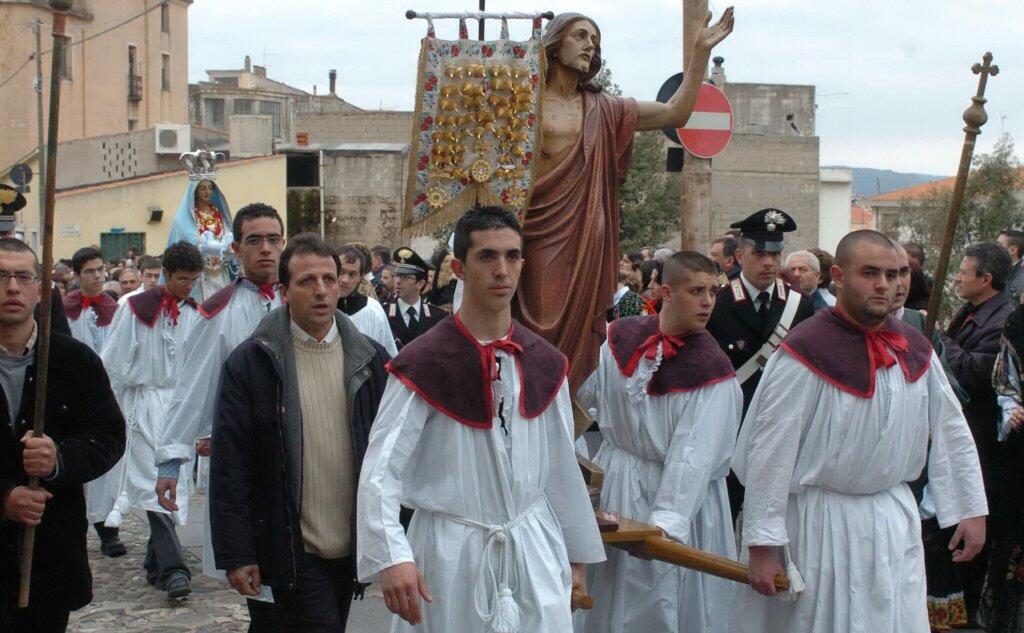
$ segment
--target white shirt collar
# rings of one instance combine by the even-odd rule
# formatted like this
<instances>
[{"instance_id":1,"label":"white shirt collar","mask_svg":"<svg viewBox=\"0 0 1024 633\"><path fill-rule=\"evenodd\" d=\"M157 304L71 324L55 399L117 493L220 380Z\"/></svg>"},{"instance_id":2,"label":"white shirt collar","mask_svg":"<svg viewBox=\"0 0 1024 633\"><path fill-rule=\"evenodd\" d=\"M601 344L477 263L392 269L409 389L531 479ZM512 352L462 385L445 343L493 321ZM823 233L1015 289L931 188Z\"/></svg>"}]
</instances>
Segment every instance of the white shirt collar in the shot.
<instances>
[{"instance_id":1,"label":"white shirt collar","mask_svg":"<svg viewBox=\"0 0 1024 633\"><path fill-rule=\"evenodd\" d=\"M617 290L613 296L613 305L617 305L622 298L629 290L628 286L623 286Z\"/></svg>"},{"instance_id":2,"label":"white shirt collar","mask_svg":"<svg viewBox=\"0 0 1024 633\"><path fill-rule=\"evenodd\" d=\"M418 316L421 312L421 306L422 300L418 299L416 303L411 305L406 303L399 297L397 300L398 307L400 312L405 316L407 316L407 311L409 307L415 308L416 313Z\"/></svg>"},{"instance_id":3,"label":"white shirt collar","mask_svg":"<svg viewBox=\"0 0 1024 633\"><path fill-rule=\"evenodd\" d=\"M773 284L763 291L758 289L746 279L744 272L741 271L740 275L740 279L751 299L756 302L758 295L762 292L768 292L770 297L774 294L774 286L777 284Z\"/></svg>"},{"instance_id":4,"label":"white shirt collar","mask_svg":"<svg viewBox=\"0 0 1024 633\"><path fill-rule=\"evenodd\" d=\"M314 337L310 335L298 325L295 321L290 319L290 325L291 333L298 339L306 342L321 343L332 343L339 335L339 331L336 325L330 328L328 332L322 341L319 341Z\"/></svg>"},{"instance_id":5,"label":"white shirt collar","mask_svg":"<svg viewBox=\"0 0 1024 633\"><path fill-rule=\"evenodd\" d=\"M905 306L901 307L894 312L892 313L894 318L898 320L902 320L905 313Z\"/></svg>"}]
</instances>

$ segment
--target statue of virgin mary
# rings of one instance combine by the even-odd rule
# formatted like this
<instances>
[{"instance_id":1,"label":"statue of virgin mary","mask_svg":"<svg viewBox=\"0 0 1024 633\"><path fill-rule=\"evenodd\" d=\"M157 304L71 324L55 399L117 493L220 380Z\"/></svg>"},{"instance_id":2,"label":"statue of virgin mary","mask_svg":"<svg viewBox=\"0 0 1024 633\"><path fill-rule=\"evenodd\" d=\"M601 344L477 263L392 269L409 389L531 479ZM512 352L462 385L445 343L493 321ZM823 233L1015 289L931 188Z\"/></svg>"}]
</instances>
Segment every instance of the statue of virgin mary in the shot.
<instances>
[{"instance_id":1,"label":"statue of virgin mary","mask_svg":"<svg viewBox=\"0 0 1024 633\"><path fill-rule=\"evenodd\" d=\"M196 245L203 256L205 265L200 280L193 292L193 297L200 303L236 279L238 272L238 263L230 249L232 238L231 217L226 199L216 183L216 161L224 155L203 150L198 151L182 154L181 159L187 170L189 179L187 188L175 214L168 241L168 245L184 240Z\"/></svg>"}]
</instances>

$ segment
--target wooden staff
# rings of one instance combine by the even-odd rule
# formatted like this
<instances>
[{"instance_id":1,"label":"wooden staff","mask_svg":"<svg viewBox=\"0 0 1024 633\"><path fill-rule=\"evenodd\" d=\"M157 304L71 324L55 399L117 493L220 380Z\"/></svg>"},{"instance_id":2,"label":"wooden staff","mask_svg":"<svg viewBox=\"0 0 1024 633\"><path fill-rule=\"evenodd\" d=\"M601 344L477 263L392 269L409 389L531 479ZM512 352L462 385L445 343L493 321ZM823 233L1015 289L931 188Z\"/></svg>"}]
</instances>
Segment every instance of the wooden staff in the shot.
<instances>
[{"instance_id":1,"label":"wooden staff","mask_svg":"<svg viewBox=\"0 0 1024 633\"><path fill-rule=\"evenodd\" d=\"M61 72L65 56L64 48L67 38L64 33L67 12L72 8L72 0L50 0L50 6L53 12L52 33L53 38L45 180L45 204L42 231L42 272L36 357L36 386L32 433L34 437L41 437L43 433L46 403L51 325L53 246L57 143L58 139ZM21 557L19 597L19 607L27 607L29 602L35 531L34 526L26 526L24 530ZM35 489L39 487L39 477L29 477L28 487Z\"/></svg>"},{"instance_id":2,"label":"wooden staff","mask_svg":"<svg viewBox=\"0 0 1024 633\"><path fill-rule=\"evenodd\" d=\"M999 71L998 66L990 64L993 58L991 52L986 52L983 57L983 64L975 63L972 67L972 73L980 75L977 93L972 99L972 103L963 114L965 138L946 223L945 232L939 255L923 333L930 339L938 316L951 250L962 205L964 192L972 161L976 138L981 132L980 128L987 122L987 114L984 108L986 101L984 97L988 75L995 76Z\"/></svg>"},{"instance_id":3,"label":"wooden staff","mask_svg":"<svg viewBox=\"0 0 1024 633\"><path fill-rule=\"evenodd\" d=\"M622 549L639 558L657 560L745 584L749 584L748 568L736 561L681 544L664 537L660 528L617 515L598 511L597 516L603 542L608 545ZM775 577L775 586L778 591L785 591L790 588L789 578L780 575Z\"/></svg>"}]
</instances>

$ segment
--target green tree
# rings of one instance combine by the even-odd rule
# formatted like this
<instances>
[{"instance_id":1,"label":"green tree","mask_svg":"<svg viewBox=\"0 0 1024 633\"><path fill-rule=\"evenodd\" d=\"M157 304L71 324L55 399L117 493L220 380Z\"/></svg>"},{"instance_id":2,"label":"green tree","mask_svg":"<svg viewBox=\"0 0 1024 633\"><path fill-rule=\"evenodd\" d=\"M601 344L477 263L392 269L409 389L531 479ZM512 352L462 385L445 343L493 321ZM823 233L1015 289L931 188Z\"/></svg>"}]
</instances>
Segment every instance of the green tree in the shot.
<instances>
[{"instance_id":1,"label":"green tree","mask_svg":"<svg viewBox=\"0 0 1024 633\"><path fill-rule=\"evenodd\" d=\"M960 303L953 285L953 280L966 246L980 241L995 240L1001 230L1008 227L1018 227L1024 224L1024 207L1015 195L1024 184L1021 180L1021 162L1016 156L1012 138L1004 134L991 153L975 156L969 175L951 253L939 322L945 322ZM938 260L938 253L943 239L947 215L951 204L951 188L938 188L920 200L902 200L899 209L880 230L902 242L919 242L925 247L927 263L934 265Z\"/></svg>"}]
</instances>

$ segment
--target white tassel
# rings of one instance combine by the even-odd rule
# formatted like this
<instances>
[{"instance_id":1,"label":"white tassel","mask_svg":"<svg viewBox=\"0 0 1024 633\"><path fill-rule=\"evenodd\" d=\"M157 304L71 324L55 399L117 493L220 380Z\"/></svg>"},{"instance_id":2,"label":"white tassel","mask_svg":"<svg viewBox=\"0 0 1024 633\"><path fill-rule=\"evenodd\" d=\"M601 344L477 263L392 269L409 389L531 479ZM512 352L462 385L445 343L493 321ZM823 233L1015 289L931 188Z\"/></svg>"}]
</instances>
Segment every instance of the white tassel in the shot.
<instances>
[{"instance_id":1,"label":"white tassel","mask_svg":"<svg viewBox=\"0 0 1024 633\"><path fill-rule=\"evenodd\" d=\"M783 594L783 599L787 601L795 601L800 593L805 590L805 585L802 576L794 563L791 560L787 565L786 574L790 584L788 591Z\"/></svg>"},{"instance_id":2,"label":"white tassel","mask_svg":"<svg viewBox=\"0 0 1024 633\"><path fill-rule=\"evenodd\" d=\"M494 614L491 620L491 628L494 633L518 633L520 625L520 609L512 594L508 586L503 584L501 585L495 607Z\"/></svg>"},{"instance_id":3,"label":"white tassel","mask_svg":"<svg viewBox=\"0 0 1024 633\"><path fill-rule=\"evenodd\" d=\"M104 522L105 527L112 528L119 528L122 520L123 514L127 512L129 508L129 501L126 492L122 491L116 501L113 508L106 518Z\"/></svg>"}]
</instances>

